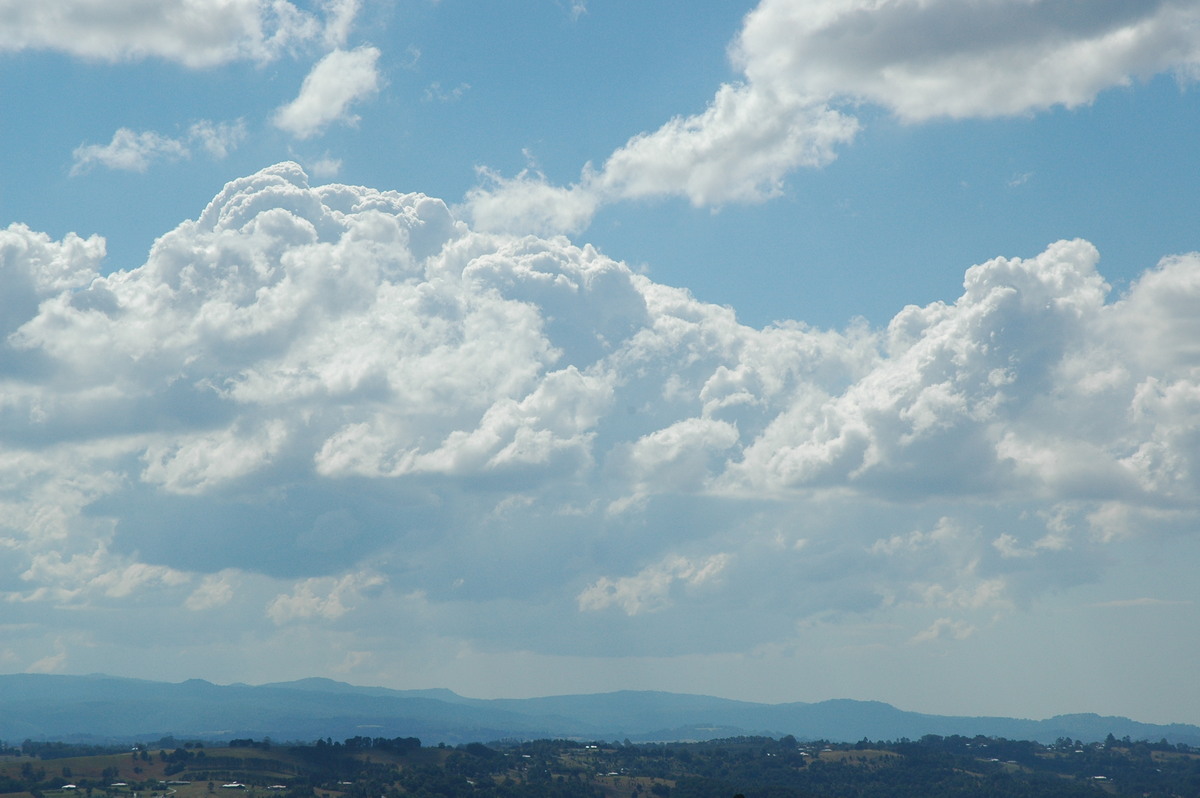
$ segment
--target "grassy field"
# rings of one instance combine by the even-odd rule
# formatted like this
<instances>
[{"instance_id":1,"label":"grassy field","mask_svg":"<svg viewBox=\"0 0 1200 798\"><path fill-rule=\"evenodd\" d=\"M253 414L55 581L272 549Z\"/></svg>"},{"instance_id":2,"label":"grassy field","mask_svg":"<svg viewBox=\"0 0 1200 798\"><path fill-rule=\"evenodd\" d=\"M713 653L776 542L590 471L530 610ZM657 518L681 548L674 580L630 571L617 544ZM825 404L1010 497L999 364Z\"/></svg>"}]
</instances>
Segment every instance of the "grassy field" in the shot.
<instances>
[{"instance_id":1,"label":"grassy field","mask_svg":"<svg viewBox=\"0 0 1200 798\"><path fill-rule=\"evenodd\" d=\"M168 796L176 798L216 798L234 795L263 798L276 791L265 789L265 782L286 780L303 771L303 763L284 748L268 750L237 748L211 748L203 750L203 757L191 760L186 771L168 774L171 763L163 760L171 752L147 751L144 758L139 750L127 753L42 760L28 757L6 757L0 760L0 774L19 779L31 770L45 772L43 781L60 780L62 785L77 784L79 788L41 790L43 798L149 798ZM0 798L33 798L29 792L0 793ZM248 783L245 790L226 789L221 785L234 781ZM189 772L201 771L208 777L202 781L193 781Z\"/></svg>"},{"instance_id":2,"label":"grassy field","mask_svg":"<svg viewBox=\"0 0 1200 798\"><path fill-rule=\"evenodd\" d=\"M270 798L282 792L272 786L286 784L312 771L313 765L285 744L269 748L213 747L191 749L188 762L171 762L172 751L155 749L130 751L126 753L46 759L24 756L0 756L0 776L28 782L32 773L38 782L63 786L40 790L41 798ZM431 747L400 753L377 749L350 755L354 758L385 766L442 765L454 749ZM341 790L316 788L315 795L319 798L341 798ZM0 792L0 798L35 798L31 792ZM234 782L246 785L238 790L222 786Z\"/></svg>"}]
</instances>

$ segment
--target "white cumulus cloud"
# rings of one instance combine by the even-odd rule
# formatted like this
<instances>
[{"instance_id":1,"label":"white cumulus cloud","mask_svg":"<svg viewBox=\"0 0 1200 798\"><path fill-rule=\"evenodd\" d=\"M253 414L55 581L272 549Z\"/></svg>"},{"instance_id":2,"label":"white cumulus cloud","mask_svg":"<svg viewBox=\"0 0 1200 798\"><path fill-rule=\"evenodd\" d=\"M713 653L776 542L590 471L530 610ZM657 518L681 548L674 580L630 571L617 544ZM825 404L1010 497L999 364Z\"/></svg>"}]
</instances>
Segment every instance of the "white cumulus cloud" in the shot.
<instances>
[{"instance_id":1,"label":"white cumulus cloud","mask_svg":"<svg viewBox=\"0 0 1200 798\"><path fill-rule=\"evenodd\" d=\"M0 51L55 50L77 57L112 61L151 58L178 62L190 67L208 67L238 60L270 61L291 50L322 41L335 46L343 42L359 6L356 0L330 0L322 4L323 16L303 9L288 0L98 0L40 0L36 2L0 1Z\"/></svg>"},{"instance_id":2,"label":"white cumulus cloud","mask_svg":"<svg viewBox=\"0 0 1200 798\"><path fill-rule=\"evenodd\" d=\"M338 122L353 124L358 119L349 111L353 104L373 95L378 91L381 79L376 65L380 52L376 47L364 46L351 50L335 49L315 64L304 80L298 95L294 100L278 109L273 116L273 124L300 139L308 139L319 133L331 123Z\"/></svg>"},{"instance_id":3,"label":"white cumulus cloud","mask_svg":"<svg viewBox=\"0 0 1200 798\"><path fill-rule=\"evenodd\" d=\"M1101 91L1169 71L1188 81L1200 73L1200 1L1184 0L1139 3L1105 0L1083 4L1070 0L760 0L730 47L730 57L741 78L720 86L703 112L675 116L656 130L635 135L597 166L585 165L577 182L562 187L524 176L504 180L493 174L468 197L467 205L479 227L527 232L574 232L585 228L600 205L630 199L680 195L698 207L760 201L781 193L787 174L800 167L822 167L835 159L839 148L851 142L861 126L852 109L865 104L883 107L909 123L940 117L981 118L1030 113L1056 106L1074 107L1091 102Z\"/></svg>"},{"instance_id":4,"label":"white cumulus cloud","mask_svg":"<svg viewBox=\"0 0 1200 798\"><path fill-rule=\"evenodd\" d=\"M1200 4L1193 1L1133 3L1107 0L1082 4L1069 0L983 0L967 3L949 0L763 0L748 17L731 53L753 84L784 85L812 97L870 102L888 108L905 120L916 121L941 116L960 118L1019 114L1059 105L1071 107L1090 102L1100 91L1166 71L1192 75L1200 63L1200 46L1195 35L1200 26Z\"/></svg>"},{"instance_id":5,"label":"white cumulus cloud","mask_svg":"<svg viewBox=\"0 0 1200 798\"><path fill-rule=\"evenodd\" d=\"M87 171L94 164L99 164L111 169L144 172L153 161L161 159L177 159L186 157L191 153L182 141L165 136L153 131L136 132L127 128L119 128L108 145L82 145L74 151L73 175Z\"/></svg>"}]
</instances>

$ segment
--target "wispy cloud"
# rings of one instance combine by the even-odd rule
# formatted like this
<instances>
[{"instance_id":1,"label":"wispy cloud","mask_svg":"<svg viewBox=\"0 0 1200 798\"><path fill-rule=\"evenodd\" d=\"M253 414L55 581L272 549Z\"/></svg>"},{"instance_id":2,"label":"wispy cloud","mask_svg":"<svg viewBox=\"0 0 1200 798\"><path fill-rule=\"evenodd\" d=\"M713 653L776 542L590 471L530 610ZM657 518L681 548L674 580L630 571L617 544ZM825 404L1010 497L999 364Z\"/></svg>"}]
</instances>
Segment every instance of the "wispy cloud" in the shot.
<instances>
[{"instance_id":1,"label":"wispy cloud","mask_svg":"<svg viewBox=\"0 0 1200 798\"><path fill-rule=\"evenodd\" d=\"M333 157L328 154L307 163L308 170L314 176L321 179L331 178L336 176L340 173L343 163L342 159Z\"/></svg>"},{"instance_id":2,"label":"wispy cloud","mask_svg":"<svg viewBox=\"0 0 1200 798\"><path fill-rule=\"evenodd\" d=\"M913 644L931 643L936 641L949 639L958 640L964 640L971 636L977 631L975 627L965 621L942 617L938 619L929 627L913 636L909 641Z\"/></svg>"},{"instance_id":3,"label":"wispy cloud","mask_svg":"<svg viewBox=\"0 0 1200 798\"><path fill-rule=\"evenodd\" d=\"M199 147L215 160L223 159L244 140L246 134L244 121L214 123L206 119L193 124L184 136L176 138L166 136L154 131L135 131L128 128L117 129L108 145L90 144L82 145L73 151L72 176L83 174L96 165L115 170L145 172L154 162L190 159L194 147Z\"/></svg>"},{"instance_id":4,"label":"wispy cloud","mask_svg":"<svg viewBox=\"0 0 1200 798\"><path fill-rule=\"evenodd\" d=\"M439 82L434 82L427 87L422 96L423 102L452 102L460 100L465 93L470 89L470 85L466 83L461 83L451 89L444 89Z\"/></svg>"},{"instance_id":5,"label":"wispy cloud","mask_svg":"<svg viewBox=\"0 0 1200 798\"><path fill-rule=\"evenodd\" d=\"M323 577L307 579L297 583L291 593L279 595L271 601L267 608L267 615L277 624L283 624L291 621L317 619L336 620L353 610L356 603L362 600L364 592L382 586L386 580L379 575L368 573L351 573L338 578Z\"/></svg>"},{"instance_id":6,"label":"wispy cloud","mask_svg":"<svg viewBox=\"0 0 1200 798\"><path fill-rule=\"evenodd\" d=\"M671 556L656 564L648 567L633 576L614 579L603 577L581 592L576 600L581 611L599 611L616 606L627 615L632 616L662 608L670 604L673 587L696 588L718 577L728 564L731 556L723 553L700 559Z\"/></svg>"},{"instance_id":7,"label":"wispy cloud","mask_svg":"<svg viewBox=\"0 0 1200 798\"><path fill-rule=\"evenodd\" d=\"M1190 606L1194 602L1181 600L1169 600L1147 597L1141 597L1133 599L1117 600L1092 604L1091 606L1099 608L1122 608L1145 607L1184 606Z\"/></svg>"}]
</instances>

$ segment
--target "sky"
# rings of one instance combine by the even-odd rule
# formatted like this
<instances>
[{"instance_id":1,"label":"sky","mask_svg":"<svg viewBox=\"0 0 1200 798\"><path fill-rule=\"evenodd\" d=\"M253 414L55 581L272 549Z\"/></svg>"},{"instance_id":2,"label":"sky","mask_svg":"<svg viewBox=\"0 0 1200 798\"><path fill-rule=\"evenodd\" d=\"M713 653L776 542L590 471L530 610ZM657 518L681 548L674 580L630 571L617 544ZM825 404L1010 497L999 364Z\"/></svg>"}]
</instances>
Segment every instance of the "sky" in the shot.
<instances>
[{"instance_id":1,"label":"sky","mask_svg":"<svg viewBox=\"0 0 1200 798\"><path fill-rule=\"evenodd\" d=\"M102 673L159 680L264 683L314 676L395 688L445 687L481 699L648 688L774 702L867 698L926 713L1031 717L1090 711L1147 721L1200 723L1200 579L1200 0L697 0L470 2L463 0L0 0L0 652L0 672Z\"/></svg>"}]
</instances>

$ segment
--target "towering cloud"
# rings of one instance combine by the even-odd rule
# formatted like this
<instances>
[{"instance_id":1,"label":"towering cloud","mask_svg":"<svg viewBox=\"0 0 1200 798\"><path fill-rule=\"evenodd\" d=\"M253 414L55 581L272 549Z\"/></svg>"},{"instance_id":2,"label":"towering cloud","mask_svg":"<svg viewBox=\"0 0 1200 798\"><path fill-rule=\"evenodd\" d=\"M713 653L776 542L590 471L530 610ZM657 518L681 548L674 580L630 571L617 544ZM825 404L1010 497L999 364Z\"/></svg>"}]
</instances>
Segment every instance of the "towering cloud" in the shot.
<instances>
[{"instance_id":1,"label":"towering cloud","mask_svg":"<svg viewBox=\"0 0 1200 798\"><path fill-rule=\"evenodd\" d=\"M30 624L56 609L153 606L168 616L223 619L195 632L218 639L232 625L264 635L339 634L376 627L386 616L413 640L446 637L488 647L511 646L480 618L503 607L529 651L590 653L600 632L628 653L684 653L775 641L797 620L825 613L911 608L913 641L936 642L986 634L987 619L1051 587L1089 578L1108 542L1156 529L1190 529L1200 508L1195 430L1200 424L1196 349L1200 256L1167 257L1114 301L1086 241L1060 241L1030 258L998 258L968 269L957 301L901 309L886 329L818 330L795 321L759 329L565 238L519 237L473 231L433 197L341 185L312 186L299 166L285 162L229 184L199 215L161 236L140 268L103 274L101 239L52 238L17 224L0 233L0 289L5 337L0 354L0 579L4 599ZM65 641L68 663L86 633L95 651L117 632L101 623ZM723 635L697 634L714 623Z\"/></svg>"}]
</instances>

